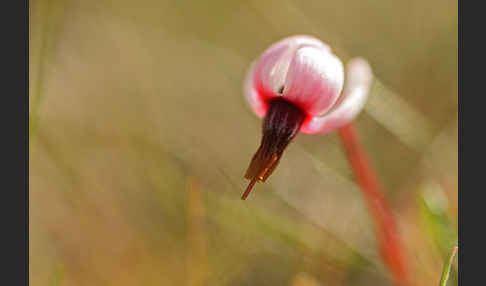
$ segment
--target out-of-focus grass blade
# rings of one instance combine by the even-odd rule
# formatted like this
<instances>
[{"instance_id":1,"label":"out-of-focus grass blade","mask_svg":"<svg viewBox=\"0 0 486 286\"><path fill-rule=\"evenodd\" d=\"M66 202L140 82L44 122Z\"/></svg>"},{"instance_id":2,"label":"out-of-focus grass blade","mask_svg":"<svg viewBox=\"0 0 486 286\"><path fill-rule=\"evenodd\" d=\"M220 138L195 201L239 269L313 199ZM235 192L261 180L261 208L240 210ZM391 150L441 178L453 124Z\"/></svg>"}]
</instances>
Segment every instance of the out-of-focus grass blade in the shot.
<instances>
[{"instance_id":1,"label":"out-of-focus grass blade","mask_svg":"<svg viewBox=\"0 0 486 286\"><path fill-rule=\"evenodd\" d=\"M446 196L444 194L442 188L438 183L432 182L427 182L422 185L419 199L420 203L420 214L425 227L425 229L439 249L442 255L448 255L450 248L451 247L456 244L457 238L457 232L447 212L449 202Z\"/></svg>"},{"instance_id":2,"label":"out-of-focus grass blade","mask_svg":"<svg viewBox=\"0 0 486 286\"><path fill-rule=\"evenodd\" d=\"M397 94L379 80L375 79L370 91L370 95L365 106L365 111L406 145L416 151L423 150L433 139L434 128L429 120L412 106L405 101L403 97ZM421 128L416 128L416 126L421 126Z\"/></svg>"},{"instance_id":3,"label":"out-of-focus grass blade","mask_svg":"<svg viewBox=\"0 0 486 286\"><path fill-rule=\"evenodd\" d=\"M64 270L61 264L56 264L49 280L48 286L56 286L61 285L62 282L64 277Z\"/></svg>"},{"instance_id":4,"label":"out-of-focus grass blade","mask_svg":"<svg viewBox=\"0 0 486 286\"><path fill-rule=\"evenodd\" d=\"M446 286L449 276L452 266L454 258L457 252L458 248L456 245L444 265L440 282L439 286Z\"/></svg>"},{"instance_id":5,"label":"out-of-focus grass blade","mask_svg":"<svg viewBox=\"0 0 486 286\"><path fill-rule=\"evenodd\" d=\"M40 28L30 32L29 39L32 42L29 56L32 63L30 66L31 71L29 75L30 86L29 111L29 150L31 149L32 143L38 129L40 108L42 103L45 98L46 91L47 66L50 62L52 56L55 52L55 46L56 38L60 25L64 11L64 6L65 2L62 0L46 0L37 2L35 13L39 15L31 16L30 29L35 25L39 25ZM33 38L32 33L40 32L40 37ZM31 49L39 49L35 51Z\"/></svg>"}]
</instances>

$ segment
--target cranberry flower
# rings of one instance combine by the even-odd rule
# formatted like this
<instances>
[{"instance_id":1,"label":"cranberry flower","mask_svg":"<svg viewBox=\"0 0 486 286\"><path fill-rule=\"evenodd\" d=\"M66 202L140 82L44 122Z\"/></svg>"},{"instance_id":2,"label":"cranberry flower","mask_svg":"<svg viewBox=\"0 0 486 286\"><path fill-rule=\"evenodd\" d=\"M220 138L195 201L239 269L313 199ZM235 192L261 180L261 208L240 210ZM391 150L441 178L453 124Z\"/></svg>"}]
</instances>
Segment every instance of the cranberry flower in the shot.
<instances>
[{"instance_id":1,"label":"cranberry flower","mask_svg":"<svg viewBox=\"0 0 486 286\"><path fill-rule=\"evenodd\" d=\"M299 132L310 134L327 133L335 130L350 122L360 111L364 106L372 78L372 73L368 64L364 59L358 58L353 59L348 63L346 85L343 91L344 72L342 63L338 57L332 53L330 47L314 37L301 35L284 38L271 46L251 65L244 86L245 96L250 106L257 116L263 119L263 135L260 147L254 155L244 177L251 181L241 199L246 198L256 181L265 181L276 167L284 150Z\"/></svg>"}]
</instances>

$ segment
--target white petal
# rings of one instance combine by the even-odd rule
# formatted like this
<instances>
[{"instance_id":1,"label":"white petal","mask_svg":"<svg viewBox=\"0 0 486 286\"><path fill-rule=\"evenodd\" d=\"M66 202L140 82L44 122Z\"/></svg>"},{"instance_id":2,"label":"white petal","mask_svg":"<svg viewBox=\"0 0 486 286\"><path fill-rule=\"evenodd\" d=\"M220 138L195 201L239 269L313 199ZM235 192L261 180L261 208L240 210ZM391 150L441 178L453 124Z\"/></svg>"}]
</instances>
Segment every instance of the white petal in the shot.
<instances>
[{"instance_id":1,"label":"white petal","mask_svg":"<svg viewBox=\"0 0 486 286\"><path fill-rule=\"evenodd\" d=\"M258 60L256 64L254 73L255 73L254 77L256 89L263 93L277 95L280 88L283 84L293 50L288 44L282 44L280 45L273 46L264 53Z\"/></svg>"},{"instance_id":2,"label":"white petal","mask_svg":"<svg viewBox=\"0 0 486 286\"><path fill-rule=\"evenodd\" d=\"M266 109L264 102L261 99L255 86L254 81L254 72L256 63L254 61L251 65L244 82L244 95L247 101L252 109L257 115L257 116L261 118L265 115Z\"/></svg>"},{"instance_id":3,"label":"white petal","mask_svg":"<svg viewBox=\"0 0 486 286\"><path fill-rule=\"evenodd\" d=\"M299 48L293 55L285 81L284 97L288 100L294 103L311 115L316 116L324 114L337 100L342 90L344 74L342 63L335 55L324 49L312 46L305 46Z\"/></svg>"},{"instance_id":4,"label":"white petal","mask_svg":"<svg viewBox=\"0 0 486 286\"><path fill-rule=\"evenodd\" d=\"M301 132L310 134L319 133L326 133L337 129L350 122L361 111L364 106L369 93L369 90L373 77L371 69L367 61L361 58L354 58L347 64L347 75L345 87L342 96L331 110L323 116L315 117L309 122L302 127Z\"/></svg>"},{"instance_id":5,"label":"white petal","mask_svg":"<svg viewBox=\"0 0 486 286\"><path fill-rule=\"evenodd\" d=\"M330 51L329 47L316 38L309 36L299 35L285 38L270 46L259 58L255 67L255 83L257 87L256 89L263 89L263 91L267 93L271 92L277 95L284 83L289 66L293 56L299 48L308 46L317 48L326 51Z\"/></svg>"},{"instance_id":6,"label":"white petal","mask_svg":"<svg viewBox=\"0 0 486 286\"><path fill-rule=\"evenodd\" d=\"M244 84L244 91L245 97L253 110L259 117L263 117L266 111L266 105L263 99L267 99L273 97L281 96L280 91L283 86L291 60L296 50L301 47L308 46L316 47L325 51L330 51L329 47L316 38L304 35L298 35L282 39L275 43L265 50L258 60L252 63L247 74Z\"/></svg>"}]
</instances>

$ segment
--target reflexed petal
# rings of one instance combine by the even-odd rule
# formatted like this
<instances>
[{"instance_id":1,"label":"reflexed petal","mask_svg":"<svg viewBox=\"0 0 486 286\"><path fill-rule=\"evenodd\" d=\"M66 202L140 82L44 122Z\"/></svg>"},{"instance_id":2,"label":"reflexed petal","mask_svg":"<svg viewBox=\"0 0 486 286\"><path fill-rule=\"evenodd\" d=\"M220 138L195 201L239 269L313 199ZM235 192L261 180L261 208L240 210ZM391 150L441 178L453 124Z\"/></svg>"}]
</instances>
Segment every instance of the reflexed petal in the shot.
<instances>
[{"instance_id":1,"label":"reflexed petal","mask_svg":"<svg viewBox=\"0 0 486 286\"><path fill-rule=\"evenodd\" d=\"M264 53L257 61L254 72L254 80L255 88L265 97L279 96L278 92L285 79L285 77L292 54L292 50L289 45L281 44L271 48Z\"/></svg>"},{"instance_id":2,"label":"reflexed petal","mask_svg":"<svg viewBox=\"0 0 486 286\"><path fill-rule=\"evenodd\" d=\"M266 107L264 103L261 99L254 83L254 79L255 61L251 65L244 82L244 95L249 104L252 109L257 115L257 116L261 118L265 115L266 111Z\"/></svg>"},{"instance_id":3,"label":"reflexed petal","mask_svg":"<svg viewBox=\"0 0 486 286\"><path fill-rule=\"evenodd\" d=\"M308 46L318 48L324 51L330 51L329 47L316 38L309 36L300 35L298 36L288 37L272 45L260 56L255 65L250 72L254 72L254 82L255 88L264 98L280 96L279 92L283 86L290 63L297 49Z\"/></svg>"},{"instance_id":4,"label":"reflexed petal","mask_svg":"<svg viewBox=\"0 0 486 286\"><path fill-rule=\"evenodd\" d=\"M286 45L295 47L312 46L321 48L326 51L331 52L331 48L318 39L312 36L306 35L295 35L297 36L293 36L285 38L276 43L268 49L272 49L273 46L280 45Z\"/></svg>"},{"instance_id":5,"label":"reflexed petal","mask_svg":"<svg viewBox=\"0 0 486 286\"><path fill-rule=\"evenodd\" d=\"M371 69L367 61L361 58L355 58L350 61L347 66L347 72L346 85L344 89L343 94L339 100L329 112L323 116L314 118L302 126L301 132L310 134L319 133L326 133L339 128L348 123L361 111L365 104L373 77Z\"/></svg>"},{"instance_id":6,"label":"reflexed petal","mask_svg":"<svg viewBox=\"0 0 486 286\"><path fill-rule=\"evenodd\" d=\"M284 97L304 110L309 114L316 116L324 114L337 100L342 90L344 76L342 63L338 58L327 50L313 46L305 46L299 48L292 57L286 77L285 82Z\"/></svg>"}]
</instances>

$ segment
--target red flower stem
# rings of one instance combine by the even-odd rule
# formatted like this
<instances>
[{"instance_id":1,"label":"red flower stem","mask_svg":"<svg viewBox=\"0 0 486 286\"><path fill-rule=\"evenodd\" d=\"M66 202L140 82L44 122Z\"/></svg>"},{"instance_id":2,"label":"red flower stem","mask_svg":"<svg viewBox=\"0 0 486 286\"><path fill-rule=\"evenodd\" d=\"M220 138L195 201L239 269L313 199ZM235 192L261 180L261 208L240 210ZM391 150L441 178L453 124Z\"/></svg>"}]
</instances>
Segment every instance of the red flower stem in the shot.
<instances>
[{"instance_id":1,"label":"red flower stem","mask_svg":"<svg viewBox=\"0 0 486 286\"><path fill-rule=\"evenodd\" d=\"M366 153L359 140L359 136L355 128L350 123L338 130L339 135L346 151L347 156L353 170L354 175L359 185L372 216L376 227L381 256L392 275L396 285L403 286L410 285L406 268L404 250L398 234L397 224L385 197L384 192L376 177L375 172L369 161Z\"/></svg>"}]
</instances>

